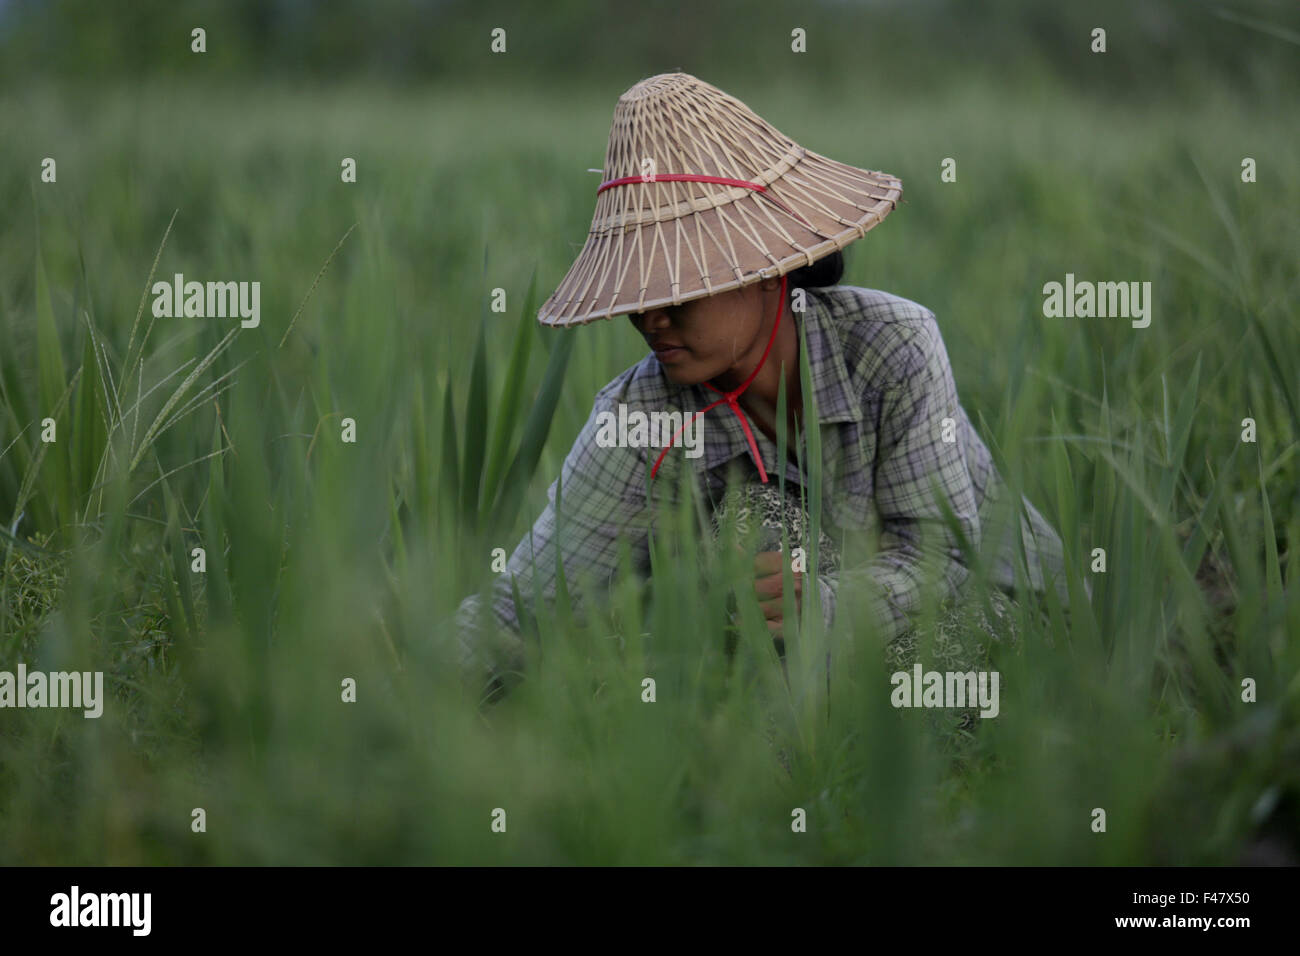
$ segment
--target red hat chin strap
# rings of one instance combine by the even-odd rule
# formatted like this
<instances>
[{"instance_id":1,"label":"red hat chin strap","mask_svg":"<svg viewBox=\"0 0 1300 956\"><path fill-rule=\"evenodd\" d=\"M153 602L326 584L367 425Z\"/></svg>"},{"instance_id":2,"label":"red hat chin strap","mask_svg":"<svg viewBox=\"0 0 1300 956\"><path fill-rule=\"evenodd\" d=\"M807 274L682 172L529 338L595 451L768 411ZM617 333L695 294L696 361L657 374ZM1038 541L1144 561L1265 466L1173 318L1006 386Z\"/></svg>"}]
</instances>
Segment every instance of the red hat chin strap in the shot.
<instances>
[{"instance_id":1,"label":"red hat chin strap","mask_svg":"<svg viewBox=\"0 0 1300 956\"><path fill-rule=\"evenodd\" d=\"M657 459L651 473L652 479L657 476L657 472L669 449L686 428L706 412L725 403L732 411L740 422L754 461L757 466L762 483L768 483L768 478L761 455L754 436L746 417L738 405L738 398L752 383L765 363L773 346L785 304L788 276L782 275L776 316L768 342L758 364L742 384L733 391L723 392L708 382L703 383L722 397L698 412L676 432Z\"/></svg>"}]
</instances>

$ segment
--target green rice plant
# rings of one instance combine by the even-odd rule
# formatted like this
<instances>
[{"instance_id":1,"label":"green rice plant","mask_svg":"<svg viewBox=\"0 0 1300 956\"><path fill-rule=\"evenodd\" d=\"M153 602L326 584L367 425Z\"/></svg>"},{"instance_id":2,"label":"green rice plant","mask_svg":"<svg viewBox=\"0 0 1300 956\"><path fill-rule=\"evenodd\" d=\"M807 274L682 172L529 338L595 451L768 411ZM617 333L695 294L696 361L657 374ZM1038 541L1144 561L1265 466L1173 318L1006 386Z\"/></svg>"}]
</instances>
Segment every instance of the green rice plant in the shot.
<instances>
[{"instance_id":1,"label":"green rice plant","mask_svg":"<svg viewBox=\"0 0 1300 956\"><path fill-rule=\"evenodd\" d=\"M455 531L456 547L468 547L471 540L496 540L514 524L527 485L536 470L549 433L573 346L572 336L564 337L552 351L535 401L524 418L524 378L532 352L536 307L536 276L534 272L525 295L504 377L500 402L494 415L489 397L486 307L474 350L468 381L464 428L458 428L452 377L448 377L442 396L441 462L436 494L429 477L434 470L424 443L423 392L419 393L417 426L420 437L415 495L403 495L403 512L409 499L427 503L435 499L443 503L439 518Z\"/></svg>"}]
</instances>

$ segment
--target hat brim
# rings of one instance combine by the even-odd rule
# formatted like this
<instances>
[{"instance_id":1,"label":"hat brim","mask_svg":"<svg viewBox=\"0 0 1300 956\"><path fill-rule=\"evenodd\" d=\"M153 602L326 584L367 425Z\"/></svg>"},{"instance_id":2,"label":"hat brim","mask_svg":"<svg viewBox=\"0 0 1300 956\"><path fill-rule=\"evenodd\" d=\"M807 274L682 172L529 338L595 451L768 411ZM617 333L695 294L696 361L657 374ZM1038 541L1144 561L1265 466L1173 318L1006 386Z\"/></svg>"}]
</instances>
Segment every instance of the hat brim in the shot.
<instances>
[{"instance_id":1,"label":"hat brim","mask_svg":"<svg viewBox=\"0 0 1300 956\"><path fill-rule=\"evenodd\" d=\"M599 203L587 241L561 283L539 310L538 321L547 326L570 326L689 301L739 288L804 267L842 248L882 222L902 196L902 181L891 175L850 166L795 146L779 174L761 192L742 187L658 181L620 185L617 203Z\"/></svg>"}]
</instances>

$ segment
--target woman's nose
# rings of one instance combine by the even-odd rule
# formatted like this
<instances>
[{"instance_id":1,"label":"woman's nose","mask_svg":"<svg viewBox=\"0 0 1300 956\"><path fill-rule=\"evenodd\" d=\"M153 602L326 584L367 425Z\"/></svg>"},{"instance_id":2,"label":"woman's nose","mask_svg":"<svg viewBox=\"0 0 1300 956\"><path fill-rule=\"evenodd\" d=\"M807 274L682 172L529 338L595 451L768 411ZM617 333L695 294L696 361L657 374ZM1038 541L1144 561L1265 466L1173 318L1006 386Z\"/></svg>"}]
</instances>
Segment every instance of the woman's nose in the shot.
<instances>
[{"instance_id":1,"label":"woman's nose","mask_svg":"<svg viewBox=\"0 0 1300 956\"><path fill-rule=\"evenodd\" d=\"M666 328L671 325L671 317L665 309L660 308L647 311L636 317L639 328L643 331L651 331Z\"/></svg>"}]
</instances>

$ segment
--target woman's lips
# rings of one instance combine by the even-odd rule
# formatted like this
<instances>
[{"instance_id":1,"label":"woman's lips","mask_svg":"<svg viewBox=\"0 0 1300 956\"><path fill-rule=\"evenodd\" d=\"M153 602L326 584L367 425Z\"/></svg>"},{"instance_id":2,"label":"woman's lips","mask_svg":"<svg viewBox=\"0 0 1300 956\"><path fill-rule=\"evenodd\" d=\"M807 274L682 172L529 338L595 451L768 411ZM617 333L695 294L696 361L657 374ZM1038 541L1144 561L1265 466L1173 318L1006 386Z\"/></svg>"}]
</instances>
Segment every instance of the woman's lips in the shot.
<instances>
[{"instance_id":1,"label":"woman's lips","mask_svg":"<svg viewBox=\"0 0 1300 956\"><path fill-rule=\"evenodd\" d=\"M671 346L673 347L655 347L654 353L661 363L665 363L678 360L686 356L687 350L683 347Z\"/></svg>"}]
</instances>

